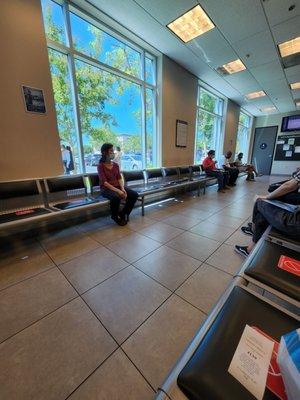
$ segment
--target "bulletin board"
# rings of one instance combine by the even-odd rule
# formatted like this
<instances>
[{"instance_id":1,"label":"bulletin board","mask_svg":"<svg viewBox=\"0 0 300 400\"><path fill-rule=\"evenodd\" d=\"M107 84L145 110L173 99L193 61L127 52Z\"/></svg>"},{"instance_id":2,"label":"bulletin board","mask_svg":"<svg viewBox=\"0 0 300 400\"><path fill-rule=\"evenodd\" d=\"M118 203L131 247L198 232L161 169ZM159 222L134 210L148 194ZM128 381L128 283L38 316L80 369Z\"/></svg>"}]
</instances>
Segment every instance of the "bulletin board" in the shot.
<instances>
[{"instance_id":1,"label":"bulletin board","mask_svg":"<svg viewBox=\"0 0 300 400\"><path fill-rule=\"evenodd\" d=\"M286 135L281 135L277 137L276 146L275 156L274 160L279 161L300 161L300 134L284 134Z\"/></svg>"},{"instance_id":2,"label":"bulletin board","mask_svg":"<svg viewBox=\"0 0 300 400\"><path fill-rule=\"evenodd\" d=\"M188 128L188 124L186 121L176 120L176 147L187 147Z\"/></svg>"}]
</instances>

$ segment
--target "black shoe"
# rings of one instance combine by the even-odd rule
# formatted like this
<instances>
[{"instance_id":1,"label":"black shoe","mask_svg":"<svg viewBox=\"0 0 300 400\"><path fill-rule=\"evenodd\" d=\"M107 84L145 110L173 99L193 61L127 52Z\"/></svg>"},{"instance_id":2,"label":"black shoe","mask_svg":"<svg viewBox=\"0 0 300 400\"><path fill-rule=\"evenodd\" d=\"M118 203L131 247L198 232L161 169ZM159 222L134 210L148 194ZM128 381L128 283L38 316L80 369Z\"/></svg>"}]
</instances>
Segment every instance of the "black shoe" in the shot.
<instances>
[{"instance_id":1,"label":"black shoe","mask_svg":"<svg viewBox=\"0 0 300 400\"><path fill-rule=\"evenodd\" d=\"M253 227L253 223L252 222L248 222L248 226L253 232L252 225Z\"/></svg>"},{"instance_id":2,"label":"black shoe","mask_svg":"<svg viewBox=\"0 0 300 400\"><path fill-rule=\"evenodd\" d=\"M118 216L111 216L112 219L120 226L124 226L128 223L126 221Z\"/></svg>"},{"instance_id":3,"label":"black shoe","mask_svg":"<svg viewBox=\"0 0 300 400\"><path fill-rule=\"evenodd\" d=\"M241 226L241 230L244 234L249 236L253 236L253 232L251 228L248 226L247 227L243 226L242 228Z\"/></svg>"},{"instance_id":4,"label":"black shoe","mask_svg":"<svg viewBox=\"0 0 300 400\"><path fill-rule=\"evenodd\" d=\"M248 257L249 255L249 253L247 249L247 246L243 246L235 245L235 251L244 257Z\"/></svg>"}]
</instances>

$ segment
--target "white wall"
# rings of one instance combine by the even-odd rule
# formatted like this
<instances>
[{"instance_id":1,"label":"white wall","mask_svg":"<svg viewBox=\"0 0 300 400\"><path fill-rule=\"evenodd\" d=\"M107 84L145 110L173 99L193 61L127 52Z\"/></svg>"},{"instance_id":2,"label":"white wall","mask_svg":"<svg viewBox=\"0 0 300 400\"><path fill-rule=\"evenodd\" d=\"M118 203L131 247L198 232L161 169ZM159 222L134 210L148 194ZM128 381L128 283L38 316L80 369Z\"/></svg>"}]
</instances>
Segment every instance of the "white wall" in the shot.
<instances>
[{"instance_id":1,"label":"white wall","mask_svg":"<svg viewBox=\"0 0 300 400\"><path fill-rule=\"evenodd\" d=\"M300 111L295 111L289 113L279 114L257 117L254 122L254 131L256 127L278 126L278 131L277 136L286 134L281 131L281 126L282 118L286 116L300 114ZM288 175L295 171L297 167L300 167L300 161L278 161L274 160L276 146L275 144L275 148L273 156L273 163L272 165L271 174ZM289 134L291 133L286 133Z\"/></svg>"}]
</instances>

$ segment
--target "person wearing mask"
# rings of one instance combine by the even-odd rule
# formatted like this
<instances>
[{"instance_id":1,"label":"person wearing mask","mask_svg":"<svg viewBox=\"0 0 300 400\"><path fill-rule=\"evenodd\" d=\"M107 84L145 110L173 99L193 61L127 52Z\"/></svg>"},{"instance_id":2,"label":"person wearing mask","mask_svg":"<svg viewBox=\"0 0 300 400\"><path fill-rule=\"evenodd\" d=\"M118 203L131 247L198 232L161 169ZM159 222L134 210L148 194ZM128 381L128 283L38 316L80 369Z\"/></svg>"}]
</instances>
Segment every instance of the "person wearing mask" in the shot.
<instances>
[{"instance_id":1,"label":"person wearing mask","mask_svg":"<svg viewBox=\"0 0 300 400\"><path fill-rule=\"evenodd\" d=\"M71 160L70 153L68 149L67 149L65 145L61 145L62 160L63 162L64 170L64 174L69 175L70 173L70 168L69 170Z\"/></svg>"},{"instance_id":2,"label":"person wearing mask","mask_svg":"<svg viewBox=\"0 0 300 400\"><path fill-rule=\"evenodd\" d=\"M101 158L97 167L100 181L101 194L106 198L110 200L111 217L118 225L122 226L126 225L130 214L138 198L138 193L127 187L125 189L118 164L113 161L115 156L113 146L111 143L104 143L101 148ZM120 212L120 206L121 200L125 201L125 205Z\"/></svg>"},{"instance_id":3,"label":"person wearing mask","mask_svg":"<svg viewBox=\"0 0 300 400\"><path fill-rule=\"evenodd\" d=\"M232 156L232 152L231 151L227 151L224 157L223 164L223 169L229 173L229 180L228 185L231 186L236 186L236 181L238 177L239 173L239 172L238 168L237 168L230 163L230 160Z\"/></svg>"},{"instance_id":4,"label":"person wearing mask","mask_svg":"<svg viewBox=\"0 0 300 400\"><path fill-rule=\"evenodd\" d=\"M114 151L115 156L113 161L118 164L120 171L121 169L121 159L122 155L121 148L118 146L116 146L116 148L115 153Z\"/></svg>"},{"instance_id":5,"label":"person wearing mask","mask_svg":"<svg viewBox=\"0 0 300 400\"><path fill-rule=\"evenodd\" d=\"M213 160L215 157L215 151L213 150L209 150L207 154L207 157L203 160L202 165L205 172L207 176L212 177L216 177L218 181L218 191L224 193L225 189L227 189L228 177L228 172L225 171L220 169L216 168L216 165L217 161Z\"/></svg>"},{"instance_id":6,"label":"person wearing mask","mask_svg":"<svg viewBox=\"0 0 300 400\"><path fill-rule=\"evenodd\" d=\"M247 172L247 176L246 180L249 181L254 181L254 173L256 177L261 176L263 176L257 172L255 168L252 164L244 164L242 161L243 155L244 154L240 152L237 156L236 160L234 162L234 166L236 166L239 170L241 172Z\"/></svg>"},{"instance_id":7,"label":"person wearing mask","mask_svg":"<svg viewBox=\"0 0 300 400\"><path fill-rule=\"evenodd\" d=\"M291 179L285 182L275 190L266 196L259 196L254 205L252 219L252 223L250 223L246 226L241 227L242 232L247 235L252 236L252 243L247 246L236 245L234 250L245 257L248 256L267 228L270 225L282 233L292 237L296 239L300 237L300 201L294 198L293 203L299 206L293 211L288 211L273 204L269 203L263 200L278 200L283 201L287 198L288 194L292 193L300 188L300 168L292 174Z\"/></svg>"}]
</instances>

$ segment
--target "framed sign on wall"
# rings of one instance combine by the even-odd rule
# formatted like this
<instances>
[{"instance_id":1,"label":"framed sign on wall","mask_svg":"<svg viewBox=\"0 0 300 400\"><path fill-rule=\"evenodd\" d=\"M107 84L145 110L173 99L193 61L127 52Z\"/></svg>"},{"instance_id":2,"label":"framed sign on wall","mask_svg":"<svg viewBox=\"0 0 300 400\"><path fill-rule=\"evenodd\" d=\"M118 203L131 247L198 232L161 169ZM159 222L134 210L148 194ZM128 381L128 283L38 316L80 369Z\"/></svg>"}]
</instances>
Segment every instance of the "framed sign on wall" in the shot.
<instances>
[{"instance_id":1,"label":"framed sign on wall","mask_svg":"<svg viewBox=\"0 0 300 400\"><path fill-rule=\"evenodd\" d=\"M31 87L23 85L22 86L22 90L25 107L26 111L28 112L41 114L45 114L46 112L46 108L43 90L41 89Z\"/></svg>"},{"instance_id":2,"label":"framed sign on wall","mask_svg":"<svg viewBox=\"0 0 300 400\"><path fill-rule=\"evenodd\" d=\"M187 147L188 125L189 124L185 121L180 120L176 120L176 147Z\"/></svg>"}]
</instances>

